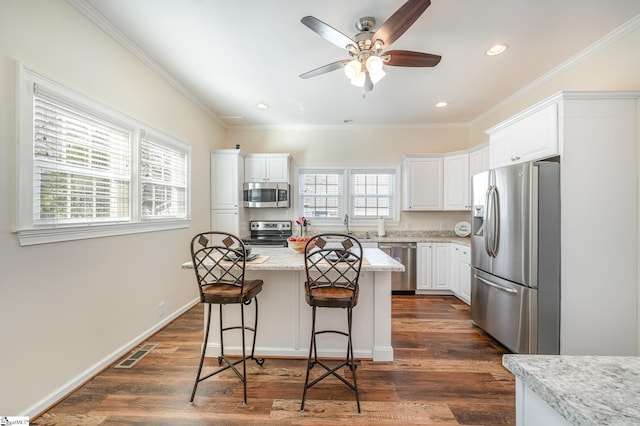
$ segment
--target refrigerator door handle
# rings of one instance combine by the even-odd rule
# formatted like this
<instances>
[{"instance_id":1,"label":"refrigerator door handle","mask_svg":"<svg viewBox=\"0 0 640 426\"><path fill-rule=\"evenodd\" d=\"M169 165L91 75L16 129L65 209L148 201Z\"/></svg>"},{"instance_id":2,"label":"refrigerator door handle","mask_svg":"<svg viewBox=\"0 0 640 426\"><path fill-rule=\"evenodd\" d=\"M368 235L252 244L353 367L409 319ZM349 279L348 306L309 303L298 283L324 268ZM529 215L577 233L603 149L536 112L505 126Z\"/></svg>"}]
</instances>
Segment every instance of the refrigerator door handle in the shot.
<instances>
[{"instance_id":1,"label":"refrigerator door handle","mask_svg":"<svg viewBox=\"0 0 640 426\"><path fill-rule=\"evenodd\" d=\"M505 287L502 286L484 279L476 274L474 277L485 284L502 291L512 294L517 294L518 292L517 290Z\"/></svg>"},{"instance_id":2,"label":"refrigerator door handle","mask_svg":"<svg viewBox=\"0 0 640 426\"><path fill-rule=\"evenodd\" d=\"M492 219L492 225L493 229L492 234L492 255L495 259L498 253L498 244L500 236L500 219L499 196L497 187L494 185L492 188Z\"/></svg>"},{"instance_id":3,"label":"refrigerator door handle","mask_svg":"<svg viewBox=\"0 0 640 426\"><path fill-rule=\"evenodd\" d=\"M484 214L485 216L483 221L484 225L485 232L484 239L485 250L488 255L492 258L491 245L492 230L491 221L493 216L491 210L491 206L490 202L491 198L492 185L487 190L485 196L485 210Z\"/></svg>"}]
</instances>

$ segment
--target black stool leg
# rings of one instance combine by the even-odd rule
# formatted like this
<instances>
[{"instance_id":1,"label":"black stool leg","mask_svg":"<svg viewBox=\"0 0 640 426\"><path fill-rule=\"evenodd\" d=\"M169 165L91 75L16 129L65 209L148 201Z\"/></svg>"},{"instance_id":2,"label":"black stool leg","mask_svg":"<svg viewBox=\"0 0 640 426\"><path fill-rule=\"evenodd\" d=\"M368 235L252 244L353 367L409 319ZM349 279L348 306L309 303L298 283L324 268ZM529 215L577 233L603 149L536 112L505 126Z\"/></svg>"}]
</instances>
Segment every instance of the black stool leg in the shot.
<instances>
[{"instance_id":1,"label":"black stool leg","mask_svg":"<svg viewBox=\"0 0 640 426\"><path fill-rule=\"evenodd\" d=\"M199 366L195 382L190 399L190 403L192 403L194 399L197 387L200 380L201 373L207 345L210 327L211 315L211 304L207 304L208 308L208 312L206 329L204 337Z\"/></svg>"},{"instance_id":2,"label":"black stool leg","mask_svg":"<svg viewBox=\"0 0 640 426\"><path fill-rule=\"evenodd\" d=\"M347 354L348 364L352 373L353 377L353 386L356 396L357 407L358 413L361 413L359 394L356 375L356 366L354 358L352 339L352 307L347 308L348 324L348 349Z\"/></svg>"},{"instance_id":3,"label":"black stool leg","mask_svg":"<svg viewBox=\"0 0 640 426\"><path fill-rule=\"evenodd\" d=\"M241 310L241 317L242 349L242 365L243 371L241 379L243 383L243 395L244 393L243 401L243 405L247 405L247 401L246 370L246 355L245 332L244 306L243 303L240 304Z\"/></svg>"},{"instance_id":4,"label":"black stool leg","mask_svg":"<svg viewBox=\"0 0 640 426\"><path fill-rule=\"evenodd\" d=\"M304 389L302 398L300 411L304 411L304 407L306 396L307 391L309 387L308 383L309 383L310 370L311 370L313 364L312 361L312 354L316 353L314 354L317 359L317 350L315 353L316 348L315 341L315 334L316 312L316 307L315 304L312 308L312 324L310 344L308 359L306 374Z\"/></svg>"}]
</instances>

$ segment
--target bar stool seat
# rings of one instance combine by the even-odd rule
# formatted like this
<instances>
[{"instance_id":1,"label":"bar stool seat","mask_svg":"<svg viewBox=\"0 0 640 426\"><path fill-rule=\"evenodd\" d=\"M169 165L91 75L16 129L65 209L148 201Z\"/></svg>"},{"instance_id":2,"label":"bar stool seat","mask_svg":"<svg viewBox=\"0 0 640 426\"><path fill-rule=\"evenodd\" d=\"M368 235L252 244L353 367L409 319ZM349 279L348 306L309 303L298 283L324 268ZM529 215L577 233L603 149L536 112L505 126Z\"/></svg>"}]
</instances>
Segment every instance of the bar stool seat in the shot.
<instances>
[{"instance_id":1,"label":"bar stool seat","mask_svg":"<svg viewBox=\"0 0 640 426\"><path fill-rule=\"evenodd\" d=\"M258 302L257 295L262 291L263 281L258 279L254 280L245 280L245 274L246 258L249 253L241 239L232 234L221 232L204 232L196 235L191 242L191 257L197 280L200 297L200 302L206 305L208 309L204 338L198 370L190 401L192 403L199 383L228 369L232 370L243 383L243 404L247 405L246 366L246 360L252 359L259 365L263 365L265 359L254 356L258 318ZM220 352L218 358L218 365L226 364L213 372L202 376L202 369L208 341L212 312L212 308L214 304L219 306ZM242 358L232 362L225 354L224 343L224 333L233 330L240 330L242 338ZM223 306L232 304L240 305L240 325L223 326ZM246 326L244 308L252 302L255 306L255 318L253 327ZM253 339L250 356L246 354L245 331L253 332ZM235 367L242 363L242 373Z\"/></svg>"}]
</instances>

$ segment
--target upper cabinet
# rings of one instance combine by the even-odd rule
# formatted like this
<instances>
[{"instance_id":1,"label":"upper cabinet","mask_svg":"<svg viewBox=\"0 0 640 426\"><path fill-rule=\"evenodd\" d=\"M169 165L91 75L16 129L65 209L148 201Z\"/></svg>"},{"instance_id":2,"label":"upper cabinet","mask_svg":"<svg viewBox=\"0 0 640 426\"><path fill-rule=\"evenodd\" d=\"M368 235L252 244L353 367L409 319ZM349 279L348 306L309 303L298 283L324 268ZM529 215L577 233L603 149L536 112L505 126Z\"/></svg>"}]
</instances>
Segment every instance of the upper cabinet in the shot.
<instances>
[{"instance_id":1,"label":"upper cabinet","mask_svg":"<svg viewBox=\"0 0 640 426\"><path fill-rule=\"evenodd\" d=\"M490 167L493 168L542 159L554 156L559 154L558 107L556 102L534 110L520 114L486 131L490 136Z\"/></svg>"},{"instance_id":2,"label":"upper cabinet","mask_svg":"<svg viewBox=\"0 0 640 426\"><path fill-rule=\"evenodd\" d=\"M469 174L470 178L476 174L490 169L490 151L489 144L485 143L469 153Z\"/></svg>"},{"instance_id":3,"label":"upper cabinet","mask_svg":"<svg viewBox=\"0 0 640 426\"><path fill-rule=\"evenodd\" d=\"M444 187L444 210L470 210L470 199L469 154L467 153L447 155L443 156L444 175L444 179L443 183Z\"/></svg>"},{"instance_id":4,"label":"upper cabinet","mask_svg":"<svg viewBox=\"0 0 640 426\"><path fill-rule=\"evenodd\" d=\"M426 210L443 210L443 158L440 156L406 156L403 161L402 179L403 177L402 206L403 210L415 211Z\"/></svg>"},{"instance_id":5,"label":"upper cabinet","mask_svg":"<svg viewBox=\"0 0 640 426\"><path fill-rule=\"evenodd\" d=\"M277 182L290 183L290 168L291 156L288 154L248 154L245 159L245 167L244 182Z\"/></svg>"}]
</instances>

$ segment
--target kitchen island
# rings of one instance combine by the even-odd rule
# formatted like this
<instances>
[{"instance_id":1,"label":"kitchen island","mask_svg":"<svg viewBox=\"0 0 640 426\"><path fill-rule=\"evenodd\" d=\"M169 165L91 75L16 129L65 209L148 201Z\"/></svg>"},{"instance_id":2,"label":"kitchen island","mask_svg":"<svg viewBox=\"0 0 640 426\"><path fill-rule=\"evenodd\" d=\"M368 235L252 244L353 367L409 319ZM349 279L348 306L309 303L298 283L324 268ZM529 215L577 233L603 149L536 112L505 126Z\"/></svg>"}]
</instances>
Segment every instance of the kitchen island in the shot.
<instances>
[{"instance_id":1,"label":"kitchen island","mask_svg":"<svg viewBox=\"0 0 640 426\"><path fill-rule=\"evenodd\" d=\"M259 311L256 356L267 357L284 357L307 358L311 329L311 309L305 301L304 286L305 275L304 256L289 248L263 248L256 246L252 250L259 258L246 263L246 279L262 279L264 283L262 292L258 295ZM393 351L391 340L391 272L404 272L404 266L377 248L364 248L364 259L359 280L360 290L358 302L353 311L353 341L355 357L377 361L393 361ZM319 356L341 358L345 355L346 341L340 336L323 335L319 337ZM317 321L324 328L346 329L346 311L338 310L319 309ZM216 357L220 351L218 323L218 309L213 309L212 323L206 355ZM225 338L225 352L232 354L241 352L239 333L229 333ZM239 318L239 306L229 306L225 308L225 320L230 324ZM246 324L252 323L254 312L253 305L245 310ZM181 266L186 269L193 269L190 261Z\"/></svg>"},{"instance_id":2,"label":"kitchen island","mask_svg":"<svg viewBox=\"0 0 640 426\"><path fill-rule=\"evenodd\" d=\"M518 426L539 425L562 425L593 426L634 425L640 424L640 357L620 356L514 355L504 355L502 364L516 376L516 421Z\"/></svg>"}]
</instances>

